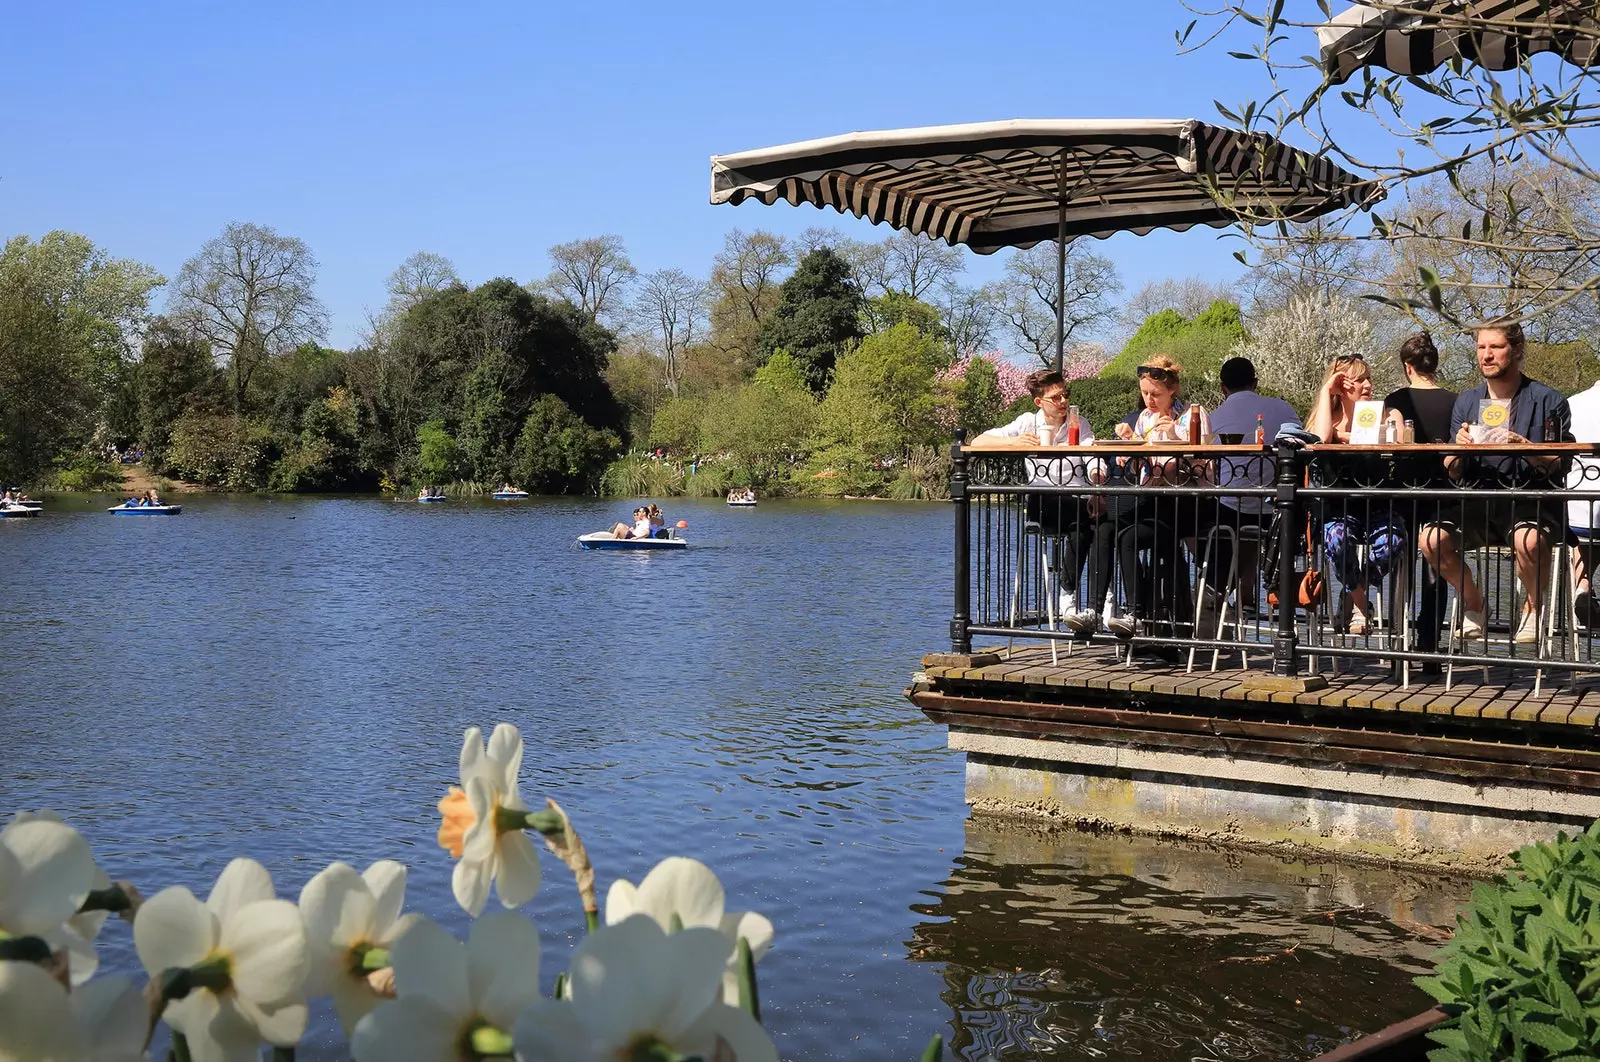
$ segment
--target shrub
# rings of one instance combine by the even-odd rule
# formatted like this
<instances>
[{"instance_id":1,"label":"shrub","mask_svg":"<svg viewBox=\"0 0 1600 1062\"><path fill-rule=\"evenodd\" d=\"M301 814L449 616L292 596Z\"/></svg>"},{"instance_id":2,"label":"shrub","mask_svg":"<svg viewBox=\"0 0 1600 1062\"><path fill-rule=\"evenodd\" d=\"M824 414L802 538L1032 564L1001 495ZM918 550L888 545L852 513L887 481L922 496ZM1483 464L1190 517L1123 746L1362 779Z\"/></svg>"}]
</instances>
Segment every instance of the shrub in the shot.
<instances>
[{"instance_id":1,"label":"shrub","mask_svg":"<svg viewBox=\"0 0 1600 1062\"><path fill-rule=\"evenodd\" d=\"M1529 845L1513 855L1513 868L1493 883L1476 887L1471 907L1459 919L1454 939L1445 947L1433 976L1418 978L1417 983L1453 1013L1451 1021L1428 1035L1443 1048L1429 1053L1430 1062L1488 1062L1499 1059L1542 1060L1590 1058L1600 1038L1600 858L1600 822L1575 838L1560 834L1554 842Z\"/></svg>"},{"instance_id":2,"label":"shrub","mask_svg":"<svg viewBox=\"0 0 1600 1062\"><path fill-rule=\"evenodd\" d=\"M666 497L685 494L685 475L682 469L673 462L656 460L642 454L626 454L607 465L599 478L599 492L604 495L618 497Z\"/></svg>"},{"instance_id":3,"label":"shrub","mask_svg":"<svg viewBox=\"0 0 1600 1062\"><path fill-rule=\"evenodd\" d=\"M117 464L103 460L91 451L83 449L57 459L47 484L49 489L63 491L90 492L118 489L122 480L121 468Z\"/></svg>"},{"instance_id":4,"label":"shrub","mask_svg":"<svg viewBox=\"0 0 1600 1062\"><path fill-rule=\"evenodd\" d=\"M232 415L212 415L189 412L174 422L165 468L179 477L206 485L236 491L254 491L265 488L273 465L278 458L281 448L267 425Z\"/></svg>"}]
</instances>

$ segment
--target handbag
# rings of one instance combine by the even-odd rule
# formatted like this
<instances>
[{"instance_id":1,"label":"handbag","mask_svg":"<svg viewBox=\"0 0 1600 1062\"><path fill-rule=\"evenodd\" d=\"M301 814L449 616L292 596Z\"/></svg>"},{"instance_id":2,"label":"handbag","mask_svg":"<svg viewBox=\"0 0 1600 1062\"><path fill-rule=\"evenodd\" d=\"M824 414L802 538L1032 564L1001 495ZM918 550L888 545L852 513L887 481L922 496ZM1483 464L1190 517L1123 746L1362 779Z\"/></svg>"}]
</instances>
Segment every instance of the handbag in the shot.
<instances>
[{"instance_id":1,"label":"handbag","mask_svg":"<svg viewBox=\"0 0 1600 1062\"><path fill-rule=\"evenodd\" d=\"M1302 573L1298 583L1296 595L1298 607L1312 609L1322 602L1327 590L1326 581L1322 573L1313 564L1315 553L1310 519L1305 522L1305 554ZM1268 555L1265 566L1268 604L1272 607L1277 607L1279 603L1277 589L1279 583L1281 559L1279 555L1278 543L1280 539L1280 515L1276 510L1269 531Z\"/></svg>"}]
</instances>

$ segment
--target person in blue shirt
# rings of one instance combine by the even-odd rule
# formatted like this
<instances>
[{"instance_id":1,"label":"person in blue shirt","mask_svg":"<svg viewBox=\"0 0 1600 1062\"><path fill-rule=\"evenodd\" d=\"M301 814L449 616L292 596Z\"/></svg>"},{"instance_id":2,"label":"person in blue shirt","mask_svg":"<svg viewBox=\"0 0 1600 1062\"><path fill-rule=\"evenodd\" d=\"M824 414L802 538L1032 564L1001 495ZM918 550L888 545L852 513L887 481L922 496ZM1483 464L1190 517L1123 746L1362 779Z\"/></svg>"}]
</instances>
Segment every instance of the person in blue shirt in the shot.
<instances>
[{"instance_id":1,"label":"person in blue shirt","mask_svg":"<svg viewBox=\"0 0 1600 1062\"><path fill-rule=\"evenodd\" d=\"M1454 485L1484 489L1482 498L1460 503L1445 501L1439 520L1424 527L1418 541L1423 555L1440 579L1457 588L1463 607L1462 641L1485 637L1485 604L1483 594L1462 558L1463 552L1489 545L1511 546L1524 596L1512 639L1520 645L1538 642L1539 608L1549 576L1551 546L1566 535L1565 513L1560 501L1520 498L1516 491L1563 489L1566 467L1560 457L1458 453L1443 458L1445 471ZM1451 420L1452 440L1460 448L1539 442L1572 442L1571 413L1566 399L1552 388L1522 374L1526 340L1519 323L1493 323L1476 329L1477 361L1483 383L1460 394L1453 407ZM1509 403L1507 423L1490 429L1479 423L1481 404L1487 398Z\"/></svg>"}]
</instances>

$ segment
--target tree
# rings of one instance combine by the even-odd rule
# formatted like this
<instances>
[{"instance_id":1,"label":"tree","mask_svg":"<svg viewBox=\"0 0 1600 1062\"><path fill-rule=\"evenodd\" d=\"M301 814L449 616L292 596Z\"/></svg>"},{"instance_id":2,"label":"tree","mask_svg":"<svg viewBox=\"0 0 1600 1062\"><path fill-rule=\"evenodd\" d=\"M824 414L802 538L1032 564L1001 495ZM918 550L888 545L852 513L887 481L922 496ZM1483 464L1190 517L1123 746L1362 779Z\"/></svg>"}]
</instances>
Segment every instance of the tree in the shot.
<instances>
[{"instance_id":1,"label":"tree","mask_svg":"<svg viewBox=\"0 0 1600 1062\"><path fill-rule=\"evenodd\" d=\"M807 384L803 366L792 356L779 352L757 371L751 384L720 393L706 402L701 418L700 445L704 451L726 455L735 465L758 482L767 482L777 477L796 460L816 425L818 402Z\"/></svg>"},{"instance_id":2,"label":"tree","mask_svg":"<svg viewBox=\"0 0 1600 1062\"><path fill-rule=\"evenodd\" d=\"M136 375L141 440L147 452L147 462L160 471L172 426L199 392L210 392L216 373L211 351L205 341L177 326L168 318L156 317L146 330Z\"/></svg>"},{"instance_id":3,"label":"tree","mask_svg":"<svg viewBox=\"0 0 1600 1062\"><path fill-rule=\"evenodd\" d=\"M245 411L250 381L264 363L306 341L320 339L326 330L326 313L314 294L316 262L303 241L251 223L231 223L182 266L168 313L209 342L215 355L228 359L235 413Z\"/></svg>"},{"instance_id":4,"label":"tree","mask_svg":"<svg viewBox=\"0 0 1600 1062\"><path fill-rule=\"evenodd\" d=\"M909 323L923 334L948 344L951 337L939 309L898 290L891 290L882 295L864 300L862 312L863 331L867 333L883 331L900 323Z\"/></svg>"},{"instance_id":5,"label":"tree","mask_svg":"<svg viewBox=\"0 0 1600 1062\"><path fill-rule=\"evenodd\" d=\"M709 321L708 286L678 269L666 268L643 276L634 308L636 320L654 337L663 360L665 388L675 396L679 394L683 371L684 352L702 337Z\"/></svg>"},{"instance_id":6,"label":"tree","mask_svg":"<svg viewBox=\"0 0 1600 1062\"><path fill-rule=\"evenodd\" d=\"M933 382L944 355L939 344L905 324L864 338L859 345L839 358L833 380L819 410L819 433L825 446L855 464L903 456L914 446L939 442L942 434L937 421Z\"/></svg>"},{"instance_id":7,"label":"tree","mask_svg":"<svg viewBox=\"0 0 1600 1062\"><path fill-rule=\"evenodd\" d=\"M1249 130L1315 143L1327 157L1369 179L1367 201L1330 216L1319 232L1263 224L1250 237L1258 249L1333 239L1398 250L1403 272L1370 296L1427 321L1469 326L1484 304L1511 295L1511 314L1529 321L1600 290L1600 230L1587 208L1600 184L1600 171L1587 158L1600 117L1594 98L1600 70L1533 57L1506 71L1494 71L1476 58L1455 58L1433 70L1400 75L1378 68L1365 68L1343 89L1302 57L1315 48L1314 30L1329 19L1328 4L1277 0L1227 0L1202 11L1178 34L1180 49L1197 50L1221 41L1261 76L1260 88L1232 106L1216 103L1223 117ZM1439 35L1469 42L1501 35L1522 38L1560 33L1575 55L1592 54L1600 38L1591 5L1559 0L1514 23L1505 4L1415 4L1402 0L1362 0L1375 16L1407 11ZM1507 291L1502 270L1487 278L1442 275L1425 259L1513 261L1525 253L1565 255L1563 267L1521 275L1526 283ZM1442 178L1465 210L1445 226L1424 184ZM1227 204L1247 220L1277 221L1273 204L1224 192ZM1481 168L1501 177L1493 204L1473 193L1472 169ZM1515 179L1530 168L1549 165L1566 173L1559 183ZM1389 207L1366 214L1360 209L1386 194ZM1413 242L1432 250L1412 254ZM1523 58L1513 40L1512 61Z\"/></svg>"},{"instance_id":8,"label":"tree","mask_svg":"<svg viewBox=\"0 0 1600 1062\"><path fill-rule=\"evenodd\" d=\"M926 236L900 230L883 241L883 272L886 288L900 291L914 299L920 300L951 282L966 268L961 248L938 242Z\"/></svg>"},{"instance_id":9,"label":"tree","mask_svg":"<svg viewBox=\"0 0 1600 1062\"><path fill-rule=\"evenodd\" d=\"M538 286L542 291L567 300L577 307L589 321L609 324L621 317L626 291L638 274L626 252L621 236L608 234L556 245L548 250L552 270Z\"/></svg>"},{"instance_id":10,"label":"tree","mask_svg":"<svg viewBox=\"0 0 1600 1062\"><path fill-rule=\"evenodd\" d=\"M30 481L58 455L87 444L125 381L127 364L146 320L151 292L165 280L150 267L128 260L113 258L82 236L56 230L35 243L25 236L12 237L0 251L0 482Z\"/></svg>"},{"instance_id":11,"label":"tree","mask_svg":"<svg viewBox=\"0 0 1600 1062\"><path fill-rule=\"evenodd\" d=\"M822 392L838 355L863 336L861 321L864 300L851 278L848 264L831 250L817 249L802 259L794 273L782 283L779 302L760 326L756 347L758 359L764 361L780 350L786 351L799 362L813 391Z\"/></svg>"},{"instance_id":12,"label":"tree","mask_svg":"<svg viewBox=\"0 0 1600 1062\"><path fill-rule=\"evenodd\" d=\"M969 288L950 282L942 288L938 305L942 323L954 354L959 358L968 358L991 347L996 333L1001 326L1003 298L994 286Z\"/></svg>"},{"instance_id":13,"label":"tree","mask_svg":"<svg viewBox=\"0 0 1600 1062\"><path fill-rule=\"evenodd\" d=\"M1170 309L1185 318L1194 318L1218 300L1231 301L1236 297L1231 284L1214 282L1198 276L1149 281L1123 305L1120 316L1124 326L1130 333L1138 328L1144 321L1160 311Z\"/></svg>"},{"instance_id":14,"label":"tree","mask_svg":"<svg viewBox=\"0 0 1600 1062\"><path fill-rule=\"evenodd\" d=\"M451 260L441 255L424 251L418 251L407 257L390 275L387 281L391 313L402 313L424 298L452 286L460 285L461 281Z\"/></svg>"},{"instance_id":15,"label":"tree","mask_svg":"<svg viewBox=\"0 0 1600 1062\"><path fill-rule=\"evenodd\" d=\"M1057 245L1047 242L1014 253L1006 264L1004 278L992 291L1002 317L1020 346L1049 368L1055 364L1057 281ZM1068 342L1080 334L1090 334L1116 316L1110 298L1123 288L1113 262L1088 250L1081 240L1067 245L1065 261L1065 298L1063 304L1063 334Z\"/></svg>"},{"instance_id":16,"label":"tree","mask_svg":"<svg viewBox=\"0 0 1600 1062\"><path fill-rule=\"evenodd\" d=\"M594 428L554 395L542 395L530 408L511 456L511 473L515 481L531 492L543 494L593 493L608 460L616 456L621 443L613 432Z\"/></svg>"},{"instance_id":17,"label":"tree","mask_svg":"<svg viewBox=\"0 0 1600 1062\"><path fill-rule=\"evenodd\" d=\"M1336 355L1371 355L1372 325L1368 315L1350 299L1309 293L1292 296L1286 306L1253 321L1250 338L1237 344L1232 353L1251 359L1263 388L1282 397L1301 410L1307 410L1315 398L1328 364ZM1375 371L1384 368L1374 359L1371 365Z\"/></svg>"},{"instance_id":18,"label":"tree","mask_svg":"<svg viewBox=\"0 0 1600 1062\"><path fill-rule=\"evenodd\" d=\"M723 250L715 257L711 278L712 307L711 312L711 344L745 362L753 372L757 335L762 321L777 303L783 271L795 261L783 238L758 230L748 234L737 228L726 234Z\"/></svg>"}]
</instances>

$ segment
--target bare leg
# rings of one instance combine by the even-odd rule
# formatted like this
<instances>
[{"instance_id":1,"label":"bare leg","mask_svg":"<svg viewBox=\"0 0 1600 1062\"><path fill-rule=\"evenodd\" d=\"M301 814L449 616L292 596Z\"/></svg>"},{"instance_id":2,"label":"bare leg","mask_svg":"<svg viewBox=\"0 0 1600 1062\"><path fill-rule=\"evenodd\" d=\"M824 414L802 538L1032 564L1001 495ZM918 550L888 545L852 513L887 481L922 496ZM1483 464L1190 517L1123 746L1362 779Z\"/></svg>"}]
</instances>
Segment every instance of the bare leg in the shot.
<instances>
[{"instance_id":1,"label":"bare leg","mask_svg":"<svg viewBox=\"0 0 1600 1062\"><path fill-rule=\"evenodd\" d=\"M611 532L612 536L619 539L626 539L630 537L632 532L631 526L619 522L615 524Z\"/></svg>"},{"instance_id":2,"label":"bare leg","mask_svg":"<svg viewBox=\"0 0 1600 1062\"><path fill-rule=\"evenodd\" d=\"M1423 556L1440 580L1458 589L1464 610L1472 612L1482 612L1484 607L1483 599L1470 570L1462 562L1461 553L1456 539L1442 525L1430 524L1423 527L1419 536L1419 546Z\"/></svg>"},{"instance_id":3,"label":"bare leg","mask_svg":"<svg viewBox=\"0 0 1600 1062\"><path fill-rule=\"evenodd\" d=\"M1525 525L1514 528L1513 543L1518 577L1524 589L1523 612L1536 612L1546 592L1550 574L1549 553L1550 545L1548 537L1537 527Z\"/></svg>"}]
</instances>

